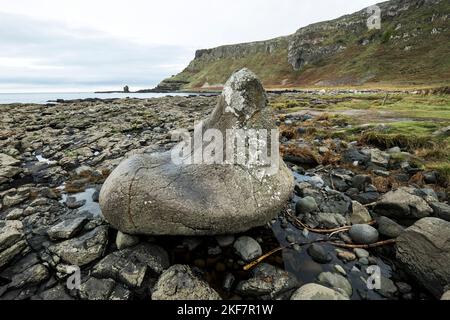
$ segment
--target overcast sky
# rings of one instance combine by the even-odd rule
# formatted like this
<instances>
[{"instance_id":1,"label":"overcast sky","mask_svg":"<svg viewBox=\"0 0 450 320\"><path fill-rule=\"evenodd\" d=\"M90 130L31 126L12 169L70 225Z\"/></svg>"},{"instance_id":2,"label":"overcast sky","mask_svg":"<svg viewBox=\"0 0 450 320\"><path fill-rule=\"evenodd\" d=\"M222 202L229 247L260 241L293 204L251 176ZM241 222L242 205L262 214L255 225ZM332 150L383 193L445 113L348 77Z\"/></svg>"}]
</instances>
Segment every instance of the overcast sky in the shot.
<instances>
[{"instance_id":1,"label":"overcast sky","mask_svg":"<svg viewBox=\"0 0 450 320\"><path fill-rule=\"evenodd\" d=\"M153 87L162 79L182 70L193 57L196 49L214 47L220 45L268 39L293 33L299 28L308 24L334 18L357 11L381 1L371 0L168 0L163 1L137 0L120 1L114 0L0 0L0 92L89 91L108 89L119 89L127 83L132 89Z\"/></svg>"}]
</instances>

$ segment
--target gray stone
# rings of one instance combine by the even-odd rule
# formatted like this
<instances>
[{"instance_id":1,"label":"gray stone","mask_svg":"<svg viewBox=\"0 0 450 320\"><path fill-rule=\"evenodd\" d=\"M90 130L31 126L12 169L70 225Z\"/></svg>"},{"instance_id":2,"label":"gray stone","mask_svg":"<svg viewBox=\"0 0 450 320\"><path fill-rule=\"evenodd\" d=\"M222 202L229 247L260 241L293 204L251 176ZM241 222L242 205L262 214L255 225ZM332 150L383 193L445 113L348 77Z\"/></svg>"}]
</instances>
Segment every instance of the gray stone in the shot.
<instances>
[{"instance_id":1,"label":"gray stone","mask_svg":"<svg viewBox=\"0 0 450 320\"><path fill-rule=\"evenodd\" d=\"M401 262L409 274L415 278L419 283L430 291L436 298L440 298L444 292L444 287L450 283L450 222L445 221L437 218L424 218L415 223L414 225L407 229L397 238L396 255L397 259Z\"/></svg>"},{"instance_id":2,"label":"gray stone","mask_svg":"<svg viewBox=\"0 0 450 320\"><path fill-rule=\"evenodd\" d=\"M242 236L236 240L233 246L236 251L236 252L240 257L242 259L246 262L249 262L261 256L262 254L262 249L260 245L257 241L250 237L246 236Z\"/></svg>"},{"instance_id":3,"label":"gray stone","mask_svg":"<svg viewBox=\"0 0 450 320\"><path fill-rule=\"evenodd\" d=\"M362 224L356 224L358 225L353 225L349 231L349 234L351 238L355 243L360 244L372 244L378 241L378 239L379 235L377 230L371 226L370 225Z\"/></svg>"},{"instance_id":4,"label":"gray stone","mask_svg":"<svg viewBox=\"0 0 450 320\"><path fill-rule=\"evenodd\" d=\"M116 285L116 286L111 293L109 297L109 300L118 301L126 301L131 300L132 296L132 292L126 288L120 285Z\"/></svg>"},{"instance_id":5,"label":"gray stone","mask_svg":"<svg viewBox=\"0 0 450 320\"><path fill-rule=\"evenodd\" d=\"M350 222L353 224L362 224L370 222L372 218L368 211L363 205L356 201L352 201L352 212L350 218Z\"/></svg>"},{"instance_id":6,"label":"gray stone","mask_svg":"<svg viewBox=\"0 0 450 320\"><path fill-rule=\"evenodd\" d=\"M446 301L450 301L450 290L446 292L442 295L441 300Z\"/></svg>"},{"instance_id":7,"label":"gray stone","mask_svg":"<svg viewBox=\"0 0 450 320\"><path fill-rule=\"evenodd\" d=\"M81 207L86 204L86 200L76 200L76 198L74 197L68 197L66 201L66 206L70 209L76 209Z\"/></svg>"},{"instance_id":8,"label":"gray stone","mask_svg":"<svg viewBox=\"0 0 450 320\"><path fill-rule=\"evenodd\" d=\"M22 228L22 223L19 221L6 221L2 224L0 224L0 269L7 264L13 259L28 248L28 244L24 238L24 234Z\"/></svg>"},{"instance_id":9,"label":"gray stone","mask_svg":"<svg viewBox=\"0 0 450 320\"><path fill-rule=\"evenodd\" d=\"M434 215L439 218L448 221L450 221L450 205L440 202L431 202L430 205L434 212Z\"/></svg>"},{"instance_id":10,"label":"gray stone","mask_svg":"<svg viewBox=\"0 0 450 320\"><path fill-rule=\"evenodd\" d=\"M223 236L218 236L217 235L216 240L220 247L224 248L225 247L231 246L234 242L235 238L233 235L225 235Z\"/></svg>"},{"instance_id":11,"label":"gray stone","mask_svg":"<svg viewBox=\"0 0 450 320\"><path fill-rule=\"evenodd\" d=\"M77 238L70 239L54 245L50 246L49 250L64 260L64 261L73 265L83 266L101 257L106 247L108 240L108 228L104 226L101 226Z\"/></svg>"},{"instance_id":12,"label":"gray stone","mask_svg":"<svg viewBox=\"0 0 450 320\"><path fill-rule=\"evenodd\" d=\"M389 163L390 157L390 156L388 153L380 151L379 149L370 149L368 153L369 153L370 157L372 163L378 166L385 167L387 167Z\"/></svg>"},{"instance_id":13,"label":"gray stone","mask_svg":"<svg viewBox=\"0 0 450 320\"><path fill-rule=\"evenodd\" d=\"M47 232L51 240L68 239L73 237L82 230L83 227L87 220L85 217L77 217L79 218L69 219L65 220L50 228Z\"/></svg>"},{"instance_id":14,"label":"gray stone","mask_svg":"<svg viewBox=\"0 0 450 320\"><path fill-rule=\"evenodd\" d=\"M125 249L126 248L131 247L139 243L139 238L135 236L130 235L123 233L120 231L118 231L116 238L116 245L119 250Z\"/></svg>"},{"instance_id":15,"label":"gray stone","mask_svg":"<svg viewBox=\"0 0 450 320\"><path fill-rule=\"evenodd\" d=\"M350 297L352 296L353 291L352 287L350 283L345 277L341 275L336 273L326 272L322 272L318 277L319 283L328 287L329 287Z\"/></svg>"},{"instance_id":16,"label":"gray stone","mask_svg":"<svg viewBox=\"0 0 450 320\"><path fill-rule=\"evenodd\" d=\"M347 296L334 290L318 284L311 283L305 285L300 288L291 296L291 300L350 300Z\"/></svg>"},{"instance_id":17,"label":"gray stone","mask_svg":"<svg viewBox=\"0 0 450 320\"><path fill-rule=\"evenodd\" d=\"M376 291L386 298L390 298L392 299L394 297L398 290L393 281L390 279L382 275L381 274L380 285L380 289L376 289Z\"/></svg>"},{"instance_id":18,"label":"gray stone","mask_svg":"<svg viewBox=\"0 0 450 320\"><path fill-rule=\"evenodd\" d=\"M364 249L356 248L355 247L354 251L356 255L359 258L357 259L365 258L369 258L370 255L368 251Z\"/></svg>"},{"instance_id":19,"label":"gray stone","mask_svg":"<svg viewBox=\"0 0 450 320\"><path fill-rule=\"evenodd\" d=\"M172 161L171 152L135 155L122 162L112 173L103 185L100 195L100 203L104 217L113 226L120 231L131 234L164 235L217 235L243 232L255 227L264 225L278 215L292 194L294 183L292 173L279 157L279 168L271 175L267 175L269 167L235 165L177 164ZM215 128L223 133L228 129L251 128L277 129L270 115L270 110L267 106L267 97L261 84L254 74L245 69L235 73L226 84L217 106L210 118L205 122L204 129ZM175 155L177 150L172 150Z\"/></svg>"},{"instance_id":20,"label":"gray stone","mask_svg":"<svg viewBox=\"0 0 450 320\"><path fill-rule=\"evenodd\" d=\"M317 244L311 244L308 248L307 252L313 259L315 261L322 264L330 262L332 259L331 255L327 253L323 247Z\"/></svg>"},{"instance_id":21,"label":"gray stone","mask_svg":"<svg viewBox=\"0 0 450 320\"><path fill-rule=\"evenodd\" d=\"M175 265L164 271L158 280L154 288L152 295L152 300L221 300L219 294L206 283L206 282L194 275L190 267L185 265Z\"/></svg>"},{"instance_id":22,"label":"gray stone","mask_svg":"<svg viewBox=\"0 0 450 320\"><path fill-rule=\"evenodd\" d=\"M9 289L18 289L27 286L37 285L48 278L50 274L48 270L43 264L37 264L12 277L11 283L7 284Z\"/></svg>"},{"instance_id":23,"label":"gray stone","mask_svg":"<svg viewBox=\"0 0 450 320\"><path fill-rule=\"evenodd\" d=\"M111 253L95 265L91 273L98 278L110 278L122 283L130 287L140 287L148 270L155 274L160 274L169 267L169 258L167 252L159 246L147 243L142 243L134 247L125 249Z\"/></svg>"},{"instance_id":24,"label":"gray stone","mask_svg":"<svg viewBox=\"0 0 450 320\"><path fill-rule=\"evenodd\" d=\"M382 216L381 216L376 219L378 224L378 230L380 234L386 237L391 238L396 238L404 231L404 227L403 227L394 221L386 217Z\"/></svg>"},{"instance_id":25,"label":"gray stone","mask_svg":"<svg viewBox=\"0 0 450 320\"><path fill-rule=\"evenodd\" d=\"M318 207L316 202L314 198L309 196L308 196L297 201L295 209L297 214L302 214L309 213L315 211L317 211Z\"/></svg>"},{"instance_id":26,"label":"gray stone","mask_svg":"<svg viewBox=\"0 0 450 320\"><path fill-rule=\"evenodd\" d=\"M400 188L396 190L388 192L381 197L373 210L378 214L384 216L403 219L406 218L413 218L418 219L426 217L432 214L433 211L427 203L427 202L420 197L414 194L414 189L410 188Z\"/></svg>"},{"instance_id":27,"label":"gray stone","mask_svg":"<svg viewBox=\"0 0 450 320\"><path fill-rule=\"evenodd\" d=\"M257 266L252 272L252 276L249 280L242 281L236 286L236 291L242 295L249 297L255 297L261 299L275 299L279 298L284 294L298 287L298 282L295 276L288 272L268 264L264 263Z\"/></svg>"},{"instance_id":28,"label":"gray stone","mask_svg":"<svg viewBox=\"0 0 450 320\"><path fill-rule=\"evenodd\" d=\"M115 287L115 281L108 279L98 279L91 276L87 281L81 284L79 291L80 298L84 300L108 300L109 296L113 291Z\"/></svg>"},{"instance_id":29,"label":"gray stone","mask_svg":"<svg viewBox=\"0 0 450 320\"><path fill-rule=\"evenodd\" d=\"M352 186L360 191L365 191L365 188L372 183L372 179L370 176L366 175L355 175L352 179Z\"/></svg>"},{"instance_id":30,"label":"gray stone","mask_svg":"<svg viewBox=\"0 0 450 320\"><path fill-rule=\"evenodd\" d=\"M74 300L74 298L70 296L62 285L57 285L57 286L46 290L39 295L42 300L57 301L65 301Z\"/></svg>"}]
</instances>

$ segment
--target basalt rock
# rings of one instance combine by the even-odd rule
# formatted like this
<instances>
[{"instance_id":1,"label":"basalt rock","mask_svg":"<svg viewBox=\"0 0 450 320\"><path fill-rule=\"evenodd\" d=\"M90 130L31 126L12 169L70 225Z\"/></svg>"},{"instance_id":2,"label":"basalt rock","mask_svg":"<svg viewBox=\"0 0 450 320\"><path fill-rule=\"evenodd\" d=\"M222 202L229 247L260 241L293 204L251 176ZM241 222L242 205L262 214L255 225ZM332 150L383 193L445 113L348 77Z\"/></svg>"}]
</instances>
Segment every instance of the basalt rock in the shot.
<instances>
[{"instance_id":1,"label":"basalt rock","mask_svg":"<svg viewBox=\"0 0 450 320\"><path fill-rule=\"evenodd\" d=\"M130 157L120 164L107 179L100 193L100 203L104 217L113 226L124 233L154 235L214 235L240 233L264 224L277 216L292 194L294 184L292 175L278 154L271 155L273 163L279 162L269 174L271 166L261 164L251 165L247 162L243 164L226 164L188 163L181 161L173 161L173 149L172 152L156 153L146 153ZM218 129L225 139L228 129L266 129L270 138L271 129L276 129L267 106L267 96L260 82L254 74L246 68L233 74L226 85L215 109L203 126L204 133L208 129ZM229 159L230 150L223 142L223 159ZM204 153L212 144L203 142L200 146ZM197 153L199 149L193 142L194 147L186 158ZM213 155L220 154L221 149L217 148Z\"/></svg>"}]
</instances>

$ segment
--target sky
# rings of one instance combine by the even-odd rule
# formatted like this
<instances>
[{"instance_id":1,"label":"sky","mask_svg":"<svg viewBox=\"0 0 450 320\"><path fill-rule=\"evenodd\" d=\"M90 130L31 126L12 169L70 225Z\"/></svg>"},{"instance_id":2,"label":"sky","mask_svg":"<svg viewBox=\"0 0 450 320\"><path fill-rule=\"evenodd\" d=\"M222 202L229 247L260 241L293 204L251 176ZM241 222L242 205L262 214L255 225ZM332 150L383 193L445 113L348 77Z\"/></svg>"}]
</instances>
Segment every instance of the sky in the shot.
<instances>
[{"instance_id":1,"label":"sky","mask_svg":"<svg viewBox=\"0 0 450 320\"><path fill-rule=\"evenodd\" d=\"M375 0L184 0L124 0L0 0L0 92L68 92L104 90L121 90L124 85L129 85L131 90L154 87L161 80L183 70L194 57L195 50L229 44L269 39L294 33L297 29L312 23L333 19L343 15L352 13L379 2Z\"/></svg>"}]
</instances>

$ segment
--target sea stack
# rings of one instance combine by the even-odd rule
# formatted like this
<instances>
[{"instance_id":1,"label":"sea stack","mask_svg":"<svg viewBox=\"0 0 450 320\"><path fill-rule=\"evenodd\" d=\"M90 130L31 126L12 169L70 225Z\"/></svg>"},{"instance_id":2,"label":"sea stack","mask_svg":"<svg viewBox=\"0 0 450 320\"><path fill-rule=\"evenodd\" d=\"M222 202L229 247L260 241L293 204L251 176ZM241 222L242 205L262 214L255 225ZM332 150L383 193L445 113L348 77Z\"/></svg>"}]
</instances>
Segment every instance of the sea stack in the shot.
<instances>
[{"instance_id":1,"label":"sea stack","mask_svg":"<svg viewBox=\"0 0 450 320\"><path fill-rule=\"evenodd\" d=\"M100 195L100 203L104 218L116 229L129 234L158 235L214 235L240 233L265 224L278 215L291 197L294 185L293 176L273 146L278 145L278 136L272 137L277 129L270 112L265 91L259 79L248 69L243 69L234 73L225 85L216 107L210 116L192 136L184 140L185 146L192 145L192 149L186 148L180 157L174 157L177 153L175 149L168 152L135 155L123 161L111 174L103 185ZM236 159L254 157L254 133L258 133L258 141L263 142L260 134L263 130L267 132L267 140L266 150L271 159L270 163L258 160L243 162ZM225 142L218 144L219 136L234 143L241 132L249 134L249 139L245 140L244 145L247 149L232 148Z\"/></svg>"}]
</instances>

